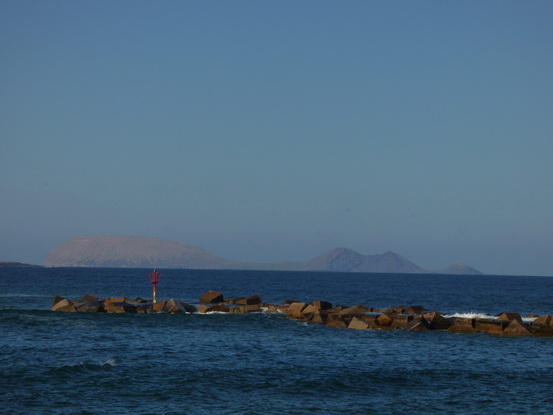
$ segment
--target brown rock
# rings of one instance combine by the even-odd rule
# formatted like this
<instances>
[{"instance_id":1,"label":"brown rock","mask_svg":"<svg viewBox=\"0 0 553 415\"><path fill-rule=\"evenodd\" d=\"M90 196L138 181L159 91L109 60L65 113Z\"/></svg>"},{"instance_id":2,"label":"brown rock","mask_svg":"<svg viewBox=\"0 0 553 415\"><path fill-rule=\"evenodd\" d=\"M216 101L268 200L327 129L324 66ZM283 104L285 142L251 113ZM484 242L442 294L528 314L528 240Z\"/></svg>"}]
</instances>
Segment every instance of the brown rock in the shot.
<instances>
[{"instance_id":1,"label":"brown rock","mask_svg":"<svg viewBox=\"0 0 553 415\"><path fill-rule=\"evenodd\" d=\"M223 303L224 301L224 297L222 294L215 291L209 291L199 297L199 303L202 304L210 304Z\"/></svg>"},{"instance_id":2,"label":"brown rock","mask_svg":"<svg viewBox=\"0 0 553 415\"><path fill-rule=\"evenodd\" d=\"M193 306L189 304L172 299L170 299L163 308L162 311L166 313L172 313L170 314L179 313L189 313L196 312L196 308Z\"/></svg>"},{"instance_id":3,"label":"brown rock","mask_svg":"<svg viewBox=\"0 0 553 415\"><path fill-rule=\"evenodd\" d=\"M97 301L91 301L81 302L75 305L78 312L105 312L104 303L104 302L100 300L95 300Z\"/></svg>"},{"instance_id":4,"label":"brown rock","mask_svg":"<svg viewBox=\"0 0 553 415\"><path fill-rule=\"evenodd\" d=\"M53 302L51 309L51 311L64 311L59 309L68 306L73 304L74 303L70 300L66 298L58 296L56 296Z\"/></svg>"},{"instance_id":5,"label":"brown rock","mask_svg":"<svg viewBox=\"0 0 553 415\"><path fill-rule=\"evenodd\" d=\"M501 334L506 327L508 326L509 322L507 321L496 320L484 319L475 319L475 330L478 332L484 332L490 334Z\"/></svg>"},{"instance_id":6,"label":"brown rock","mask_svg":"<svg viewBox=\"0 0 553 415\"><path fill-rule=\"evenodd\" d=\"M318 308L321 310L328 310L332 308L332 304L328 302L319 300L311 303L314 307Z\"/></svg>"},{"instance_id":7,"label":"brown rock","mask_svg":"<svg viewBox=\"0 0 553 415\"><path fill-rule=\"evenodd\" d=\"M308 304L302 312L304 315L309 314L313 314L322 310L321 308L316 306L312 304L309 305Z\"/></svg>"},{"instance_id":8,"label":"brown rock","mask_svg":"<svg viewBox=\"0 0 553 415\"><path fill-rule=\"evenodd\" d=\"M511 312L507 313L503 313L499 315L498 314L497 320L502 321L509 321L516 320L522 323L522 319L519 313L514 313Z\"/></svg>"},{"instance_id":9,"label":"brown rock","mask_svg":"<svg viewBox=\"0 0 553 415\"><path fill-rule=\"evenodd\" d=\"M148 303L141 303L136 307L137 311L137 313L142 313L140 314L147 313L153 313L154 311L154 307L153 309L154 303L150 302Z\"/></svg>"},{"instance_id":10,"label":"brown rock","mask_svg":"<svg viewBox=\"0 0 553 415\"><path fill-rule=\"evenodd\" d=\"M153 304L152 308L154 312L162 312L165 308L167 303L168 302L164 300L160 300Z\"/></svg>"},{"instance_id":11,"label":"brown rock","mask_svg":"<svg viewBox=\"0 0 553 415\"><path fill-rule=\"evenodd\" d=\"M424 331L433 330L432 326L428 323L426 319L421 316L414 318L404 326L404 330L411 331Z\"/></svg>"},{"instance_id":12,"label":"brown rock","mask_svg":"<svg viewBox=\"0 0 553 415\"><path fill-rule=\"evenodd\" d=\"M321 310L321 311L313 313L310 317L310 321L314 323L325 324L326 324L328 317L329 313L324 310Z\"/></svg>"},{"instance_id":13,"label":"brown rock","mask_svg":"<svg viewBox=\"0 0 553 415\"><path fill-rule=\"evenodd\" d=\"M67 304L56 309L55 311L60 312L76 312L77 310L74 304Z\"/></svg>"},{"instance_id":14,"label":"brown rock","mask_svg":"<svg viewBox=\"0 0 553 415\"><path fill-rule=\"evenodd\" d=\"M353 317L351 321L348 326L349 330L350 329L364 330L369 328L369 324L365 321L357 317Z\"/></svg>"},{"instance_id":15,"label":"brown rock","mask_svg":"<svg viewBox=\"0 0 553 415\"><path fill-rule=\"evenodd\" d=\"M399 305L395 307L392 308L399 314L403 314L406 313L406 307L403 305Z\"/></svg>"},{"instance_id":16,"label":"brown rock","mask_svg":"<svg viewBox=\"0 0 553 415\"><path fill-rule=\"evenodd\" d=\"M219 304L210 305L208 304L200 304L199 307L198 312L202 313L217 312L222 312L226 313L230 312L230 308L227 305L219 303Z\"/></svg>"},{"instance_id":17,"label":"brown rock","mask_svg":"<svg viewBox=\"0 0 553 415\"><path fill-rule=\"evenodd\" d=\"M328 314L326 322L326 325L331 327L346 328L347 328L350 321L351 320L348 320L346 316L343 316L336 313L331 313L333 314Z\"/></svg>"},{"instance_id":18,"label":"brown rock","mask_svg":"<svg viewBox=\"0 0 553 415\"><path fill-rule=\"evenodd\" d=\"M549 315L544 315L539 317L538 317L534 320L532 324L539 325L541 325L550 326L552 322L553 321L551 316Z\"/></svg>"},{"instance_id":19,"label":"brown rock","mask_svg":"<svg viewBox=\"0 0 553 415\"><path fill-rule=\"evenodd\" d=\"M339 314L343 315L354 316L360 316L365 315L367 309L363 306L355 306L351 307L345 308L339 311Z\"/></svg>"},{"instance_id":20,"label":"brown rock","mask_svg":"<svg viewBox=\"0 0 553 415\"><path fill-rule=\"evenodd\" d=\"M448 330L452 332L461 333L476 333L475 326L475 319L467 318L452 318L452 323Z\"/></svg>"},{"instance_id":21,"label":"brown rock","mask_svg":"<svg viewBox=\"0 0 553 415\"><path fill-rule=\"evenodd\" d=\"M284 313L288 314L291 318L300 319L304 318L303 311L307 306L306 303L300 302L295 302L291 304L290 305Z\"/></svg>"},{"instance_id":22,"label":"brown rock","mask_svg":"<svg viewBox=\"0 0 553 415\"><path fill-rule=\"evenodd\" d=\"M434 329L439 330L446 330L451 326L452 322L448 319L442 316L439 312L433 312L424 316L426 320Z\"/></svg>"},{"instance_id":23,"label":"brown rock","mask_svg":"<svg viewBox=\"0 0 553 415\"><path fill-rule=\"evenodd\" d=\"M393 319L391 325L387 326L387 328L394 329L400 328L404 328L409 322L413 320L414 316L410 315L396 315Z\"/></svg>"},{"instance_id":24,"label":"brown rock","mask_svg":"<svg viewBox=\"0 0 553 415\"><path fill-rule=\"evenodd\" d=\"M386 312L381 314L376 318L376 323L381 326L389 326L391 325L393 321L395 316L390 314Z\"/></svg>"},{"instance_id":25,"label":"brown rock","mask_svg":"<svg viewBox=\"0 0 553 415\"><path fill-rule=\"evenodd\" d=\"M423 306L419 305L409 306L405 311L405 314L421 314L425 312L425 310Z\"/></svg>"},{"instance_id":26,"label":"brown rock","mask_svg":"<svg viewBox=\"0 0 553 415\"><path fill-rule=\"evenodd\" d=\"M265 306L267 307L267 308L266 312L270 313L274 313L279 312L278 307L275 305L269 304Z\"/></svg>"},{"instance_id":27,"label":"brown rock","mask_svg":"<svg viewBox=\"0 0 553 415\"><path fill-rule=\"evenodd\" d=\"M137 312L137 308L135 305L125 302L108 302L106 308L105 308L108 313L135 313Z\"/></svg>"},{"instance_id":28,"label":"brown rock","mask_svg":"<svg viewBox=\"0 0 553 415\"><path fill-rule=\"evenodd\" d=\"M246 305L243 305L239 307L240 314L241 313L260 312L261 312L261 304L250 304Z\"/></svg>"},{"instance_id":29,"label":"brown rock","mask_svg":"<svg viewBox=\"0 0 553 415\"><path fill-rule=\"evenodd\" d=\"M503 336L517 337L522 336L528 336L532 334L525 325L524 325L519 321L517 319L513 319L510 323L503 331L501 334Z\"/></svg>"},{"instance_id":30,"label":"brown rock","mask_svg":"<svg viewBox=\"0 0 553 415\"><path fill-rule=\"evenodd\" d=\"M79 301L79 303L82 303L94 301L99 301L101 300L97 297L89 294L85 294Z\"/></svg>"}]
</instances>

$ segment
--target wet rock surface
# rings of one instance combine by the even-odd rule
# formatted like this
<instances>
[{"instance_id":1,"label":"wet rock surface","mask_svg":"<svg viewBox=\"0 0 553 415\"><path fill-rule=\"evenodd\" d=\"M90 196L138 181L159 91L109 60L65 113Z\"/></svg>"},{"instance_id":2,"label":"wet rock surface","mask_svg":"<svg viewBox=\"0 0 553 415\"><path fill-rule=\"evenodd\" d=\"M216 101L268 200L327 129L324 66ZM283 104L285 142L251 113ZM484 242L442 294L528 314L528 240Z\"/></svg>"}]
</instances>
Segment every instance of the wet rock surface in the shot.
<instances>
[{"instance_id":1,"label":"wet rock surface","mask_svg":"<svg viewBox=\"0 0 553 415\"><path fill-rule=\"evenodd\" d=\"M208 291L199 297L198 305L187 303L173 299L168 301L162 300L155 303L141 298L132 299L125 297L110 297L102 300L95 296L87 294L79 300L73 300L56 295L51 307L51 311L64 312L130 313L226 313L239 314L264 312L269 313L283 313L290 319L333 327L357 330L381 330L432 331L438 330L459 333L484 333L509 337L532 336L553 337L553 318L549 315L527 317L523 319L517 312L505 312L489 318L472 318L448 316L433 310L428 310L420 305L406 306L402 305L386 308L375 308L362 305L349 306L339 305L333 307L331 303L320 300L309 303L295 300L287 300L281 305L264 303L258 295L233 299L225 298L223 294L215 291Z\"/></svg>"}]
</instances>

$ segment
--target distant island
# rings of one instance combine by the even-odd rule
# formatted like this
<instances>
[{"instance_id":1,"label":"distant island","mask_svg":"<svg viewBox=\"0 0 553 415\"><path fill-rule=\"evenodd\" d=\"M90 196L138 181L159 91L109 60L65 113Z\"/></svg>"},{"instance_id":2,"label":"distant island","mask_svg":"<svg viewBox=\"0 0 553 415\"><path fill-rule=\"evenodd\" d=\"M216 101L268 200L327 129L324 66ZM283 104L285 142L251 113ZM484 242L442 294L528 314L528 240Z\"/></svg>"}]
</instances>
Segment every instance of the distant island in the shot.
<instances>
[{"instance_id":1,"label":"distant island","mask_svg":"<svg viewBox=\"0 0 553 415\"><path fill-rule=\"evenodd\" d=\"M0 267L38 267L38 265L35 265L18 262L8 261L0 261Z\"/></svg>"},{"instance_id":2,"label":"distant island","mask_svg":"<svg viewBox=\"0 0 553 415\"><path fill-rule=\"evenodd\" d=\"M411 273L418 274L425 273L482 275L479 271L463 263L454 264L442 270L433 271L425 270L397 253L391 252L373 255L364 255L347 248L336 248L304 262L254 263L241 262L220 258L198 247L153 237L119 236L79 236L71 238L65 243L49 252L46 256L44 265L48 267L105 267L128 268L168 268L201 269L267 270L316 271L383 273Z\"/></svg>"}]
</instances>

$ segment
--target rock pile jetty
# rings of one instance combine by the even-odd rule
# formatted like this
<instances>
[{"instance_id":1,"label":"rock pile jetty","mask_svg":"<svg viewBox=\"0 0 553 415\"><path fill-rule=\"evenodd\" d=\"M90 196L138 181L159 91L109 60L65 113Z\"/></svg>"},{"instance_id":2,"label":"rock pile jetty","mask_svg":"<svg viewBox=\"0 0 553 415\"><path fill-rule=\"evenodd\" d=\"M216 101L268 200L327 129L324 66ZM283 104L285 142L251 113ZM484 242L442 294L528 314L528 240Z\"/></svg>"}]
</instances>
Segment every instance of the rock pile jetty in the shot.
<instances>
[{"instance_id":1,"label":"rock pile jetty","mask_svg":"<svg viewBox=\"0 0 553 415\"><path fill-rule=\"evenodd\" d=\"M139 298L133 300L125 297L111 297L103 299L87 294L79 300L71 300L64 297L56 296L51 307L51 311L66 312L135 313L231 313L241 314L255 312L282 313L295 320L322 324L333 327L361 330L371 329L376 330L394 330L419 331L440 330L461 333L485 333L510 337L531 336L553 337L553 319L551 315L529 315L523 319L520 314L512 312L501 313L493 318L472 318L447 316L436 311L428 310L419 305L407 306L400 305L384 309L369 307L363 305L351 306L335 306L325 301L315 301L310 303L288 300L279 305L264 303L258 295L233 299L225 298L223 294L215 291L209 291L199 297L199 303L195 305L173 299L154 302Z\"/></svg>"}]
</instances>

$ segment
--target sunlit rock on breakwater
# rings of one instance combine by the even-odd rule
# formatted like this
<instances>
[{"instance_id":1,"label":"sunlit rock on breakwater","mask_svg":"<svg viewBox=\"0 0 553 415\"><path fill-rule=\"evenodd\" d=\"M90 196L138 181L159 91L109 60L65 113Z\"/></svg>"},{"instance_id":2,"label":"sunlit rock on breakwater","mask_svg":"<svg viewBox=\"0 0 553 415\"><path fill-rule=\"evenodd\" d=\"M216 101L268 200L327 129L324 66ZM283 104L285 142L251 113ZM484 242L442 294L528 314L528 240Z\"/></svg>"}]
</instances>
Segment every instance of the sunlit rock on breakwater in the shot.
<instances>
[{"instance_id":1,"label":"sunlit rock on breakwater","mask_svg":"<svg viewBox=\"0 0 553 415\"><path fill-rule=\"evenodd\" d=\"M510 337L531 336L553 337L553 318L549 315L532 315L523 319L518 313L507 312L488 318L447 316L436 311L428 310L419 305L409 306L398 306L384 309L369 307L363 305L349 306L335 306L325 301L315 301L311 303L289 300L279 305L264 303L257 295L232 299L225 298L223 294L215 291L208 291L200 297L197 306L173 299L154 302L139 298L133 300L125 297L112 297L101 299L92 295L86 295L79 300L72 300L58 296L54 300L50 310L60 312L132 313L231 313L235 314L254 313L282 313L295 320L317 324L323 324L331 327L361 330L391 330L424 331L437 330L461 333L485 333Z\"/></svg>"}]
</instances>

